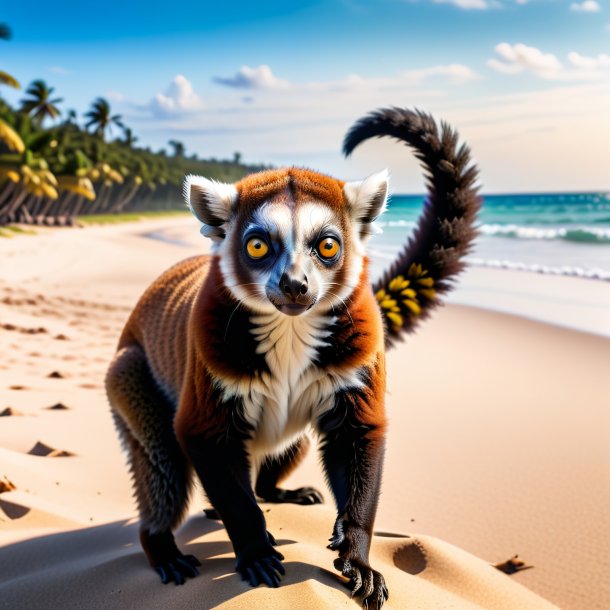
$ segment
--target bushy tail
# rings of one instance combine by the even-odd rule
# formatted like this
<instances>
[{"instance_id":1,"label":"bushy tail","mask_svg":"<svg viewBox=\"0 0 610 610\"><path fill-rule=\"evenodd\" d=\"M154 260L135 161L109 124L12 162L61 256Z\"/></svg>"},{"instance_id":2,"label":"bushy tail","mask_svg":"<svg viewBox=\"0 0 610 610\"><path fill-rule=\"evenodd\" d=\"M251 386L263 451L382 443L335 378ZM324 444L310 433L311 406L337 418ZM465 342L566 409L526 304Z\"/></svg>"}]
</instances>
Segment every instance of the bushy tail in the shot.
<instances>
[{"instance_id":1,"label":"bushy tail","mask_svg":"<svg viewBox=\"0 0 610 610\"><path fill-rule=\"evenodd\" d=\"M389 136L405 143L414 149L414 153L424 167L428 196L414 233L396 259L373 286L378 301L386 322L386 347L409 332L439 304L439 297L452 289L452 280L466 266L462 258L470 251L476 232L474 225L480 202L475 184L478 170L471 160L469 148L464 144L458 147L458 134L444 122L439 127L431 116L420 111L397 108L378 109L356 122L345 136L342 152L347 156L362 142L373 137Z\"/></svg>"}]
</instances>

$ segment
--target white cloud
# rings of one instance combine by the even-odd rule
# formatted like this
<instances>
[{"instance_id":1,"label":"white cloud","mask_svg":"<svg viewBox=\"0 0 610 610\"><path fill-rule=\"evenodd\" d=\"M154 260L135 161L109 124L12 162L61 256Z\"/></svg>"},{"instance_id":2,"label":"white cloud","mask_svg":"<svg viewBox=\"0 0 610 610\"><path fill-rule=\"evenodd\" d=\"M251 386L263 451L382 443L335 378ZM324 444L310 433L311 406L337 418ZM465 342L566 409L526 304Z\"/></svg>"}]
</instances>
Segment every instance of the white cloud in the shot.
<instances>
[{"instance_id":1,"label":"white cloud","mask_svg":"<svg viewBox=\"0 0 610 610\"><path fill-rule=\"evenodd\" d=\"M548 53L544 53L535 47L531 47L520 43L513 45L506 43L500 43L494 49L500 57L502 61L495 58L488 60L487 64L494 69L505 74L516 74L524 71L529 70L543 77L550 77L562 70L562 66L558 59L552 54Z\"/></svg>"},{"instance_id":2,"label":"white cloud","mask_svg":"<svg viewBox=\"0 0 610 610\"><path fill-rule=\"evenodd\" d=\"M587 57L574 52L568 54L568 59L573 66L587 70L598 69L605 69L610 68L610 56L606 54L600 54L595 57Z\"/></svg>"},{"instance_id":3,"label":"white cloud","mask_svg":"<svg viewBox=\"0 0 610 610\"><path fill-rule=\"evenodd\" d=\"M383 90L418 86L427 81L443 80L452 84L461 84L481 77L469 67L461 64L447 64L403 71L393 77L381 77L367 78L354 73L338 80L297 83L278 79L274 76L268 66L264 66L254 69L243 66L235 77L227 78L215 77L213 81L230 87L277 91L282 89L284 93L295 92L345 91L371 89Z\"/></svg>"},{"instance_id":4,"label":"white cloud","mask_svg":"<svg viewBox=\"0 0 610 610\"><path fill-rule=\"evenodd\" d=\"M150 103L150 107L154 115L161 117L169 117L175 115L201 111L206 107L200 95L196 94L190 81L184 75L177 75L170 84L164 93L157 93Z\"/></svg>"},{"instance_id":5,"label":"white cloud","mask_svg":"<svg viewBox=\"0 0 610 610\"><path fill-rule=\"evenodd\" d=\"M60 66L53 66L48 70L54 74L61 75L68 75L72 73L72 71L68 69L64 68Z\"/></svg>"},{"instance_id":6,"label":"white cloud","mask_svg":"<svg viewBox=\"0 0 610 610\"><path fill-rule=\"evenodd\" d=\"M400 74L405 79L416 83L435 78L446 78L451 84L460 84L481 78L480 76L469 67L461 64L450 64L448 65L439 65L426 68L406 71Z\"/></svg>"},{"instance_id":7,"label":"white cloud","mask_svg":"<svg viewBox=\"0 0 610 610\"><path fill-rule=\"evenodd\" d=\"M593 57L588 57L575 52L569 53L567 57L569 64L566 68L554 54L541 52L538 48L520 44L511 45L507 43L501 43L494 48L501 60L494 58L488 60L487 65L498 72L508 75L513 75L525 72L530 72L540 77L548 80L569 81L589 81L602 80L610 78L610 56L603 54Z\"/></svg>"},{"instance_id":8,"label":"white cloud","mask_svg":"<svg viewBox=\"0 0 610 610\"><path fill-rule=\"evenodd\" d=\"M214 82L223 85L237 88L254 89L272 89L285 88L289 86L288 82L274 76L269 66L265 65L261 65L256 68L252 68L244 64L240 69L233 77L215 77Z\"/></svg>"},{"instance_id":9,"label":"white cloud","mask_svg":"<svg viewBox=\"0 0 610 610\"><path fill-rule=\"evenodd\" d=\"M484 10L490 8L493 4L487 0L432 0L436 3L445 3L452 4L462 9L467 10ZM593 0L586 0L591 1Z\"/></svg>"},{"instance_id":10,"label":"white cloud","mask_svg":"<svg viewBox=\"0 0 610 610\"><path fill-rule=\"evenodd\" d=\"M585 0L580 3L576 2L571 4L570 7L571 10L577 12L600 12L601 8L600 4L596 0Z\"/></svg>"},{"instance_id":11,"label":"white cloud","mask_svg":"<svg viewBox=\"0 0 610 610\"><path fill-rule=\"evenodd\" d=\"M118 102L122 102L126 100L125 95L119 92L115 91L107 91L106 94L106 98L111 101Z\"/></svg>"}]
</instances>

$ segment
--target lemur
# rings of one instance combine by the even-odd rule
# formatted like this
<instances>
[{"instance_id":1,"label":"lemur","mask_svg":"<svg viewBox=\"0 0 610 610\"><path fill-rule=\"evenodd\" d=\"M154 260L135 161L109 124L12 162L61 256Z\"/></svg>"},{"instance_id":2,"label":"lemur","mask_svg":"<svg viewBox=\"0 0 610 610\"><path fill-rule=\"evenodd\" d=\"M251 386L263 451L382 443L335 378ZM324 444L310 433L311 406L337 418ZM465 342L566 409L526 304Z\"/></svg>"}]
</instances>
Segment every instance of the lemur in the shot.
<instances>
[{"instance_id":1,"label":"lemur","mask_svg":"<svg viewBox=\"0 0 610 610\"><path fill-rule=\"evenodd\" d=\"M119 435L128 453L141 520L140 541L150 563L164 581L179 584L198 574L199 559L180 552L171 533L184 517L194 469L226 529L236 555L236 571L251 585L278 586L285 567L256 500L313 504L323 500L315 488L287 490L278 486L302 459L309 445L307 429L318 433L322 464L338 510L328 547L339 553L335 565L367 607L380 608L389 595L383 576L369 565L369 553L381 481L386 425L384 398L386 384L385 349L404 336L439 303L439 296L449 290L475 235L474 222L479 203L475 182L477 173L466 145L458 146L456 133L444 123L439 127L428 113L389 107L372 113L355 123L343 142L346 156L366 139L388 135L411 146L426 170L428 197L415 233L387 271L372 287L369 281L365 245L386 205L389 178L385 170L358 182L345 182L313 171L292 167L254 173L231 185L192 175L185 179L187 205L202 224L201 232L213 240L212 255L189 258L166 271L145 291L126 324L105 383ZM251 471L258 469L253 490Z\"/></svg>"}]
</instances>

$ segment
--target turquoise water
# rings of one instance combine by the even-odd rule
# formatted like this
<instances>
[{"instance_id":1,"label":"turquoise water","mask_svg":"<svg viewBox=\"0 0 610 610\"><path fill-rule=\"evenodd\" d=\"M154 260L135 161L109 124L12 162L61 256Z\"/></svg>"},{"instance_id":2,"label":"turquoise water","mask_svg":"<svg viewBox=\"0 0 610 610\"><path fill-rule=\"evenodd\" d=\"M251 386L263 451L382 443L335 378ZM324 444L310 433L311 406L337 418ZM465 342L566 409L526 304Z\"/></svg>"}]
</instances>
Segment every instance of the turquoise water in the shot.
<instances>
[{"instance_id":1,"label":"turquoise water","mask_svg":"<svg viewBox=\"0 0 610 610\"><path fill-rule=\"evenodd\" d=\"M474 265L520 269L555 274L579 276L602 280L610 280L610 193L485 195L478 223L480 232L468 262ZM395 195L391 199L388 209L378 222L384 233L374 237L369 246L374 271L384 268L395 255L413 229L424 204L425 196Z\"/></svg>"}]
</instances>

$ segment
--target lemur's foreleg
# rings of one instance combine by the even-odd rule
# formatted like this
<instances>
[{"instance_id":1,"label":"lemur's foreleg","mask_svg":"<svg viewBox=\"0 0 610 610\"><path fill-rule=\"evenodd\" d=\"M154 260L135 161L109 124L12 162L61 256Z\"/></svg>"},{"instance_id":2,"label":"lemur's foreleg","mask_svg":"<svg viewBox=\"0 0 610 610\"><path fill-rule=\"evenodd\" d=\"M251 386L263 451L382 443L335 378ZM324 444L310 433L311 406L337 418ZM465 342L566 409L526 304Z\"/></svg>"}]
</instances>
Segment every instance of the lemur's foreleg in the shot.
<instances>
[{"instance_id":1,"label":"lemur's foreleg","mask_svg":"<svg viewBox=\"0 0 610 610\"><path fill-rule=\"evenodd\" d=\"M310 446L310 442L307 436L303 436L294 443L280 456L266 459L261 466L256 481L255 490L258 497L267 502L280 503L315 504L323 502L323 495L313 487L305 487L292 490L284 489L277 487L303 460Z\"/></svg>"},{"instance_id":2,"label":"lemur's foreleg","mask_svg":"<svg viewBox=\"0 0 610 610\"><path fill-rule=\"evenodd\" d=\"M244 439L232 428L221 435L195 434L181 434L181 441L201 481L208 498L222 520L232 543L237 558L236 569L242 578L254 586L264 583L271 587L278 587L281 574L286 573L282 564L283 556L273 548L274 539L267 532L264 516L256 501L250 478L251 466Z\"/></svg>"},{"instance_id":3,"label":"lemur's foreleg","mask_svg":"<svg viewBox=\"0 0 610 610\"><path fill-rule=\"evenodd\" d=\"M339 557L335 562L335 567L351 580L352 594L362 597L365 607L379 609L388 597L388 593L383 576L369 565L369 554L380 487L385 442L384 438L385 422L383 411L383 396L377 395L374 387L344 391L337 395L334 409L322 417L319 423L319 430L323 438L321 452L328 480L336 500L338 515L328 547L339 552Z\"/></svg>"},{"instance_id":4,"label":"lemur's foreleg","mask_svg":"<svg viewBox=\"0 0 610 610\"><path fill-rule=\"evenodd\" d=\"M120 350L113 360L106 379L106 386L117 428L127 450L134 483L135 493L141 518L140 535L141 544L151 565L158 573L164 583L173 582L183 584L186 578L198 575L197 567L201 563L192 555L183 555L177 547L171 530L179 523L186 509L190 478L186 461L174 435L172 423L173 409L155 384L143 351L138 345L131 345Z\"/></svg>"}]
</instances>

